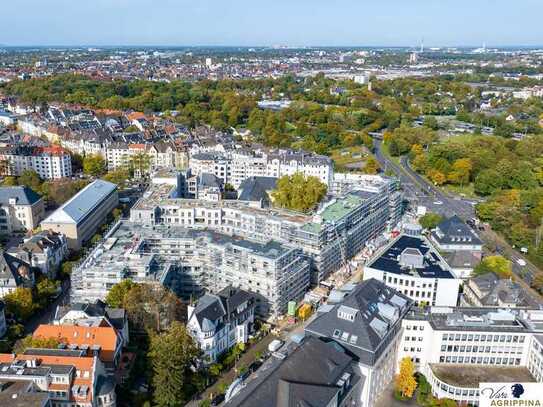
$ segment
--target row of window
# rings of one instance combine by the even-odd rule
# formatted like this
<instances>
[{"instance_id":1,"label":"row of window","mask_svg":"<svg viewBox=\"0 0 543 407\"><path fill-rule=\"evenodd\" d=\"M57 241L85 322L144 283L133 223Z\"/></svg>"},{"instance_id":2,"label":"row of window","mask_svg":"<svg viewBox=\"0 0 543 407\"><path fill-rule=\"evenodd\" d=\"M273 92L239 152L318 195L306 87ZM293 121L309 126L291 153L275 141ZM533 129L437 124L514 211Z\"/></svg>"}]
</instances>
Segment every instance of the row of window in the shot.
<instances>
[{"instance_id":1,"label":"row of window","mask_svg":"<svg viewBox=\"0 0 543 407\"><path fill-rule=\"evenodd\" d=\"M442 341L461 341L492 342L492 341L496 342L519 343L525 343L525 336L517 335L511 335L473 334L460 334L442 334Z\"/></svg>"}]
</instances>

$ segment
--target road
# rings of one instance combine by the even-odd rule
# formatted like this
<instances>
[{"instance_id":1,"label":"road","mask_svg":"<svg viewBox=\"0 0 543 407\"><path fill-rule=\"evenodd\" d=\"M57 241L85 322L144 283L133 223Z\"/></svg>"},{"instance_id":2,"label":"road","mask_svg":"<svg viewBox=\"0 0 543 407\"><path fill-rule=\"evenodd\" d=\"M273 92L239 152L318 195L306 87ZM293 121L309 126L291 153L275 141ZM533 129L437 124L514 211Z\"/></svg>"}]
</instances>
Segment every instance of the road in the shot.
<instances>
[{"instance_id":1,"label":"road","mask_svg":"<svg viewBox=\"0 0 543 407\"><path fill-rule=\"evenodd\" d=\"M24 329L25 335L32 334L40 324L47 324L51 322L54 318L56 310L58 305L66 305L69 301L69 297L70 279L66 279L61 282L62 286L62 291L60 296L51 303L43 310L38 314L33 315L24 325Z\"/></svg>"},{"instance_id":2,"label":"road","mask_svg":"<svg viewBox=\"0 0 543 407\"><path fill-rule=\"evenodd\" d=\"M382 140L374 140L375 154L382 167L391 170L396 173L400 180L406 197L414 206L419 205L427 207L429 211L441 214L449 217L455 214L464 220L475 217L475 205L477 201L449 195L431 183L411 168L408 157L403 155L400 159L400 165L382 153ZM514 249L500 236L488 228L478 234L487 246L511 260L514 272L529 290L531 295L541 301L541 296L531 289L530 285L535 275L542 273L539 269L520 253ZM517 263L520 258L526 262L526 266L521 266Z\"/></svg>"}]
</instances>

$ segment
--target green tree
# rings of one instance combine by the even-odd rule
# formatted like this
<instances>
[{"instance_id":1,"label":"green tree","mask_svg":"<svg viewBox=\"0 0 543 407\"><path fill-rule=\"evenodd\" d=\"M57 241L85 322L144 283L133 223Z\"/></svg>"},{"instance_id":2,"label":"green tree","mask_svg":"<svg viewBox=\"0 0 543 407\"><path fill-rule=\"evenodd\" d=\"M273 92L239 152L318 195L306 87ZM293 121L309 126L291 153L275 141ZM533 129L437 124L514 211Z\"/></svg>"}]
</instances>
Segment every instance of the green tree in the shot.
<instances>
[{"instance_id":1,"label":"green tree","mask_svg":"<svg viewBox=\"0 0 543 407\"><path fill-rule=\"evenodd\" d=\"M59 281L54 281L45 277L39 279L36 285L36 295L35 300L40 308L44 308L52 297L54 297L58 292L60 285Z\"/></svg>"},{"instance_id":2,"label":"green tree","mask_svg":"<svg viewBox=\"0 0 543 407\"><path fill-rule=\"evenodd\" d=\"M5 177L2 183L2 186L17 186L18 184L17 178L12 176L9 176Z\"/></svg>"},{"instance_id":3,"label":"green tree","mask_svg":"<svg viewBox=\"0 0 543 407\"><path fill-rule=\"evenodd\" d=\"M172 323L170 327L165 333L152 335L148 355L150 359L152 368L152 383L154 390L153 394L155 405L159 407L180 407L184 405L185 401L182 396L186 381L187 371L191 363L198 353L198 349L192 338L188 333L184 325L177 321Z\"/></svg>"},{"instance_id":4,"label":"green tree","mask_svg":"<svg viewBox=\"0 0 543 407\"><path fill-rule=\"evenodd\" d=\"M512 271L512 263L507 259L499 255L493 256L488 256L483 259L475 268L473 272L474 275L479 275L488 273L493 272L501 278L509 278L513 276Z\"/></svg>"},{"instance_id":5,"label":"green tree","mask_svg":"<svg viewBox=\"0 0 543 407\"><path fill-rule=\"evenodd\" d=\"M129 163L129 167L133 173L140 177L141 177L148 173L151 165L151 156L146 153L137 153L130 158Z\"/></svg>"},{"instance_id":6,"label":"green tree","mask_svg":"<svg viewBox=\"0 0 543 407\"><path fill-rule=\"evenodd\" d=\"M126 184L126 183L130 178L130 174L128 170L126 169L116 169L118 170L108 172L108 173L101 178L107 181L118 185L120 189L121 189L125 188Z\"/></svg>"},{"instance_id":7,"label":"green tree","mask_svg":"<svg viewBox=\"0 0 543 407\"><path fill-rule=\"evenodd\" d=\"M14 348L14 352L18 354L21 353L30 348L49 349L58 349L58 347L61 342L60 338L54 337L47 338L41 337L34 337L31 335L29 335L17 342L16 346Z\"/></svg>"},{"instance_id":8,"label":"green tree","mask_svg":"<svg viewBox=\"0 0 543 407\"><path fill-rule=\"evenodd\" d=\"M369 174L376 174L379 172L380 168L379 162L377 160L374 156L369 156L366 160L365 165L363 169L364 173Z\"/></svg>"},{"instance_id":9,"label":"green tree","mask_svg":"<svg viewBox=\"0 0 543 407\"><path fill-rule=\"evenodd\" d=\"M105 299L105 301L110 307L115 308L123 308L125 298L127 294L136 284L131 279L125 279L120 282L114 285L109 291Z\"/></svg>"},{"instance_id":10,"label":"green tree","mask_svg":"<svg viewBox=\"0 0 543 407\"><path fill-rule=\"evenodd\" d=\"M6 307L7 312L13 314L17 318L23 320L27 320L33 313L36 310L37 306L34 302L34 299L32 294L32 290L29 288L18 287L16 290L4 296L4 300Z\"/></svg>"},{"instance_id":11,"label":"green tree","mask_svg":"<svg viewBox=\"0 0 543 407\"><path fill-rule=\"evenodd\" d=\"M18 184L26 186L39 193L42 185L42 181L38 175L34 170L24 170L18 179Z\"/></svg>"},{"instance_id":12,"label":"green tree","mask_svg":"<svg viewBox=\"0 0 543 407\"><path fill-rule=\"evenodd\" d=\"M91 155L84 157L83 162L83 170L85 174L91 175L96 177L101 176L106 172L107 168L106 163L103 157L98 154L94 154L96 155Z\"/></svg>"},{"instance_id":13,"label":"green tree","mask_svg":"<svg viewBox=\"0 0 543 407\"><path fill-rule=\"evenodd\" d=\"M315 207L326 194L327 190L327 186L321 182L317 177L310 176L306 177L301 173L295 173L294 175L281 177L277 182L276 190L272 194L272 198L277 206L299 211L306 212Z\"/></svg>"},{"instance_id":14,"label":"green tree","mask_svg":"<svg viewBox=\"0 0 543 407\"><path fill-rule=\"evenodd\" d=\"M420 225L424 228L427 229L434 229L442 220L443 222L443 216L438 214L429 212L421 217L419 220Z\"/></svg>"}]
</instances>

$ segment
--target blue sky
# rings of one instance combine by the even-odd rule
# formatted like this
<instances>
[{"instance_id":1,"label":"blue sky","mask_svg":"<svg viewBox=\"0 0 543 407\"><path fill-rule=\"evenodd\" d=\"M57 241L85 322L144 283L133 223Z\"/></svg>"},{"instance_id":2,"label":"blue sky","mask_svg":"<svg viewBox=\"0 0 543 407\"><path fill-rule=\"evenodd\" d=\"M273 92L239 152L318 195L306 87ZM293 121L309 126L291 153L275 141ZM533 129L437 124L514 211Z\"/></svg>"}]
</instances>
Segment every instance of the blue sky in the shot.
<instances>
[{"instance_id":1,"label":"blue sky","mask_svg":"<svg viewBox=\"0 0 543 407\"><path fill-rule=\"evenodd\" d=\"M543 0L289 0L95 0L2 0L0 10L0 44L15 45L290 45L344 45L348 46L397 45L409 46L419 44L423 37L426 45L481 45L484 41L488 45L543 45Z\"/></svg>"}]
</instances>

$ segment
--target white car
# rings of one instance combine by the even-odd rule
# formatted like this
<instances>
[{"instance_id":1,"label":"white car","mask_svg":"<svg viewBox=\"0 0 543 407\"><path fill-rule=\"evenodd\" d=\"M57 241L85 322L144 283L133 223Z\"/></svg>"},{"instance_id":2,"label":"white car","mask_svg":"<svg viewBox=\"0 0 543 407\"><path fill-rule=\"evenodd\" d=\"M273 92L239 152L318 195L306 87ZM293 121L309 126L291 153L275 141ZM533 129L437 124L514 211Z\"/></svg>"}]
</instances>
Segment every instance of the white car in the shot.
<instances>
[{"instance_id":1,"label":"white car","mask_svg":"<svg viewBox=\"0 0 543 407\"><path fill-rule=\"evenodd\" d=\"M433 204L436 205L441 205L444 203L441 201L434 201Z\"/></svg>"},{"instance_id":2,"label":"white car","mask_svg":"<svg viewBox=\"0 0 543 407\"><path fill-rule=\"evenodd\" d=\"M525 263L527 262L523 259L520 258L516 260L517 264L523 267L526 266L527 263Z\"/></svg>"}]
</instances>

